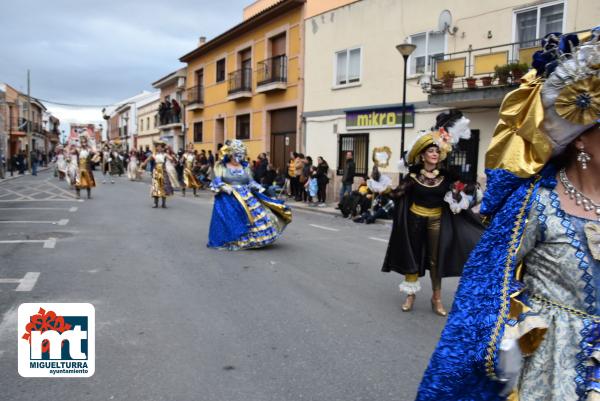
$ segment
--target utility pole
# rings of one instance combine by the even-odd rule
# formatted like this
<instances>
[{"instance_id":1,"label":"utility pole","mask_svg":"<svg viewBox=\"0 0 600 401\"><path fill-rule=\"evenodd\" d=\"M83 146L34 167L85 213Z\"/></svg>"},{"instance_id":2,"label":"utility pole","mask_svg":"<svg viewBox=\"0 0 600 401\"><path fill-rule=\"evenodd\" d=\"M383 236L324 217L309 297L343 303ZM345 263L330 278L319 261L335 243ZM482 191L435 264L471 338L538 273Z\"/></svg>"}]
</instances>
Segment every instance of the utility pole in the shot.
<instances>
[{"instance_id":1,"label":"utility pole","mask_svg":"<svg viewBox=\"0 0 600 401\"><path fill-rule=\"evenodd\" d=\"M27 152L28 169L31 174L32 172L32 164L31 155L33 150L32 147L32 110L31 106L30 85L30 71L28 68L27 73L27 101L28 105L27 110L27 148L28 154Z\"/></svg>"}]
</instances>

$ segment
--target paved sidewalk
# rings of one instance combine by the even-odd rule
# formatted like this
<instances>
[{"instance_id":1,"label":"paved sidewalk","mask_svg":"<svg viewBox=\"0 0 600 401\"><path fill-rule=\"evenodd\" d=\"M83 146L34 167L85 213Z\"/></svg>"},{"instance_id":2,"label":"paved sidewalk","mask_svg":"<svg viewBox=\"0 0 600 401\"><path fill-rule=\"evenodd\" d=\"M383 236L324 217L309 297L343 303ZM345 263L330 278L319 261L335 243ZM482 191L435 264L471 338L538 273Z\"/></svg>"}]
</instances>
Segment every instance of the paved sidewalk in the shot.
<instances>
[{"instance_id":1,"label":"paved sidewalk","mask_svg":"<svg viewBox=\"0 0 600 401\"><path fill-rule=\"evenodd\" d=\"M27 176L31 176L31 174L27 171L23 174L14 173L13 177L10 175L10 171L6 171L5 174L5 178L0 178L0 184L4 182ZM50 166L43 167L37 169L37 173L43 172L49 170L55 166L52 165Z\"/></svg>"}]
</instances>

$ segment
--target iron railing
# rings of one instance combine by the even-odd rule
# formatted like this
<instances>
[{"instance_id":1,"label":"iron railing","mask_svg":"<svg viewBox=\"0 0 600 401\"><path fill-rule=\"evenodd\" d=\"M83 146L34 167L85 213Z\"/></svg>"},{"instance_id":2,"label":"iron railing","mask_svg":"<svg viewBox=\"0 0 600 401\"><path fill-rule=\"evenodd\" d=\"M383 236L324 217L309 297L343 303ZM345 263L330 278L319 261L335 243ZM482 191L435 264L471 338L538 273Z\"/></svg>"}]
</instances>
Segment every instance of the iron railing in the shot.
<instances>
[{"instance_id":1,"label":"iron railing","mask_svg":"<svg viewBox=\"0 0 600 401\"><path fill-rule=\"evenodd\" d=\"M467 90L485 89L495 87L515 86L519 84L522 74L518 69L507 74L495 74L495 66L503 66L517 63L531 65L532 57L534 52L541 49L542 37L532 40L509 43L499 45L456 52L439 55L430 56L429 62L432 77L430 87L424 89L430 93L443 93ZM444 72L453 72L455 76L443 78ZM574 35L590 31L588 30L573 32Z\"/></svg>"},{"instance_id":2,"label":"iron railing","mask_svg":"<svg viewBox=\"0 0 600 401\"><path fill-rule=\"evenodd\" d=\"M187 103L190 104L203 104L204 102L204 88L202 85L198 85L187 89L186 93L187 97Z\"/></svg>"},{"instance_id":3,"label":"iron railing","mask_svg":"<svg viewBox=\"0 0 600 401\"><path fill-rule=\"evenodd\" d=\"M273 83L287 83L287 56L283 55L280 55L261 61L257 65L257 86Z\"/></svg>"},{"instance_id":4,"label":"iron railing","mask_svg":"<svg viewBox=\"0 0 600 401\"><path fill-rule=\"evenodd\" d=\"M251 92L252 88L252 70L249 68L245 68L229 73L228 86L228 93L233 94L241 92Z\"/></svg>"}]
</instances>

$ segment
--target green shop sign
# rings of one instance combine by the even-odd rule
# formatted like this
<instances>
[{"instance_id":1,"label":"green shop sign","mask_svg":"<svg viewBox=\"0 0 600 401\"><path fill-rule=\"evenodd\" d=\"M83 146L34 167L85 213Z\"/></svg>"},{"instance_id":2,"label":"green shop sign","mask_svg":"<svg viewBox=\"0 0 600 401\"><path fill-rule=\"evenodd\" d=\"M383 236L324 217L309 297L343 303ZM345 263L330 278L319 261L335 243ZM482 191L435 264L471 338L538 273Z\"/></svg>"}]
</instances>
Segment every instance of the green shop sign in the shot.
<instances>
[{"instance_id":1,"label":"green shop sign","mask_svg":"<svg viewBox=\"0 0 600 401\"><path fill-rule=\"evenodd\" d=\"M360 110L346 111L346 126L347 130L371 129L400 128L402 125L402 107L391 107L387 108L369 109ZM406 106L405 127L414 127L414 106Z\"/></svg>"}]
</instances>

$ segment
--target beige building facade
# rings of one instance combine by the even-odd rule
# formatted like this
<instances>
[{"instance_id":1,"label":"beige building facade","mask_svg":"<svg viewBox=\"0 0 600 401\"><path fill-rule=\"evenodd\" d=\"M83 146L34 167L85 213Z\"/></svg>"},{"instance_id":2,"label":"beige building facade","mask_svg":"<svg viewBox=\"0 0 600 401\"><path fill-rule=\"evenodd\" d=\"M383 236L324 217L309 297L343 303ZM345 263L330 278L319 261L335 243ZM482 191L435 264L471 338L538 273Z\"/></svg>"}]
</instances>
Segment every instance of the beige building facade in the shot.
<instances>
[{"instance_id":1,"label":"beige building facade","mask_svg":"<svg viewBox=\"0 0 600 401\"><path fill-rule=\"evenodd\" d=\"M145 150L146 148L153 149L153 142L160 139L160 134L158 112L160 101L160 99L156 98L145 104L140 105L138 109L137 138L137 150Z\"/></svg>"},{"instance_id":2,"label":"beige building facade","mask_svg":"<svg viewBox=\"0 0 600 401\"><path fill-rule=\"evenodd\" d=\"M456 0L433 0L425 2L417 0L360 0L317 15L305 20L305 95L303 119L306 131L306 153L312 156L323 156L332 168L342 169L342 153L354 150L359 174L367 174L373 168L372 153L386 148L391 151L390 163L383 171L396 179L401 142L403 59L395 47L406 40L418 46L408 61L406 145L406 151L419 131L431 129L437 113L450 108L459 108L472 120L473 139L467 143L461 143L450 162L467 180L484 179L484 155L496 125L498 109L504 95L518 85L518 73L504 81L494 78L495 66L510 68L516 63L530 63L532 52L539 48L539 39L549 32L578 32L594 27L600 14L600 2L592 0L541 1L533 2L510 0L500 3L492 1L468 2ZM485 86L485 81L492 79L492 84Z\"/></svg>"},{"instance_id":3,"label":"beige building facade","mask_svg":"<svg viewBox=\"0 0 600 401\"><path fill-rule=\"evenodd\" d=\"M176 151L185 148L185 99L187 68L185 67L173 72L153 83L153 87L160 90L160 101L158 106L158 126L160 133L160 139L164 141Z\"/></svg>"}]
</instances>

